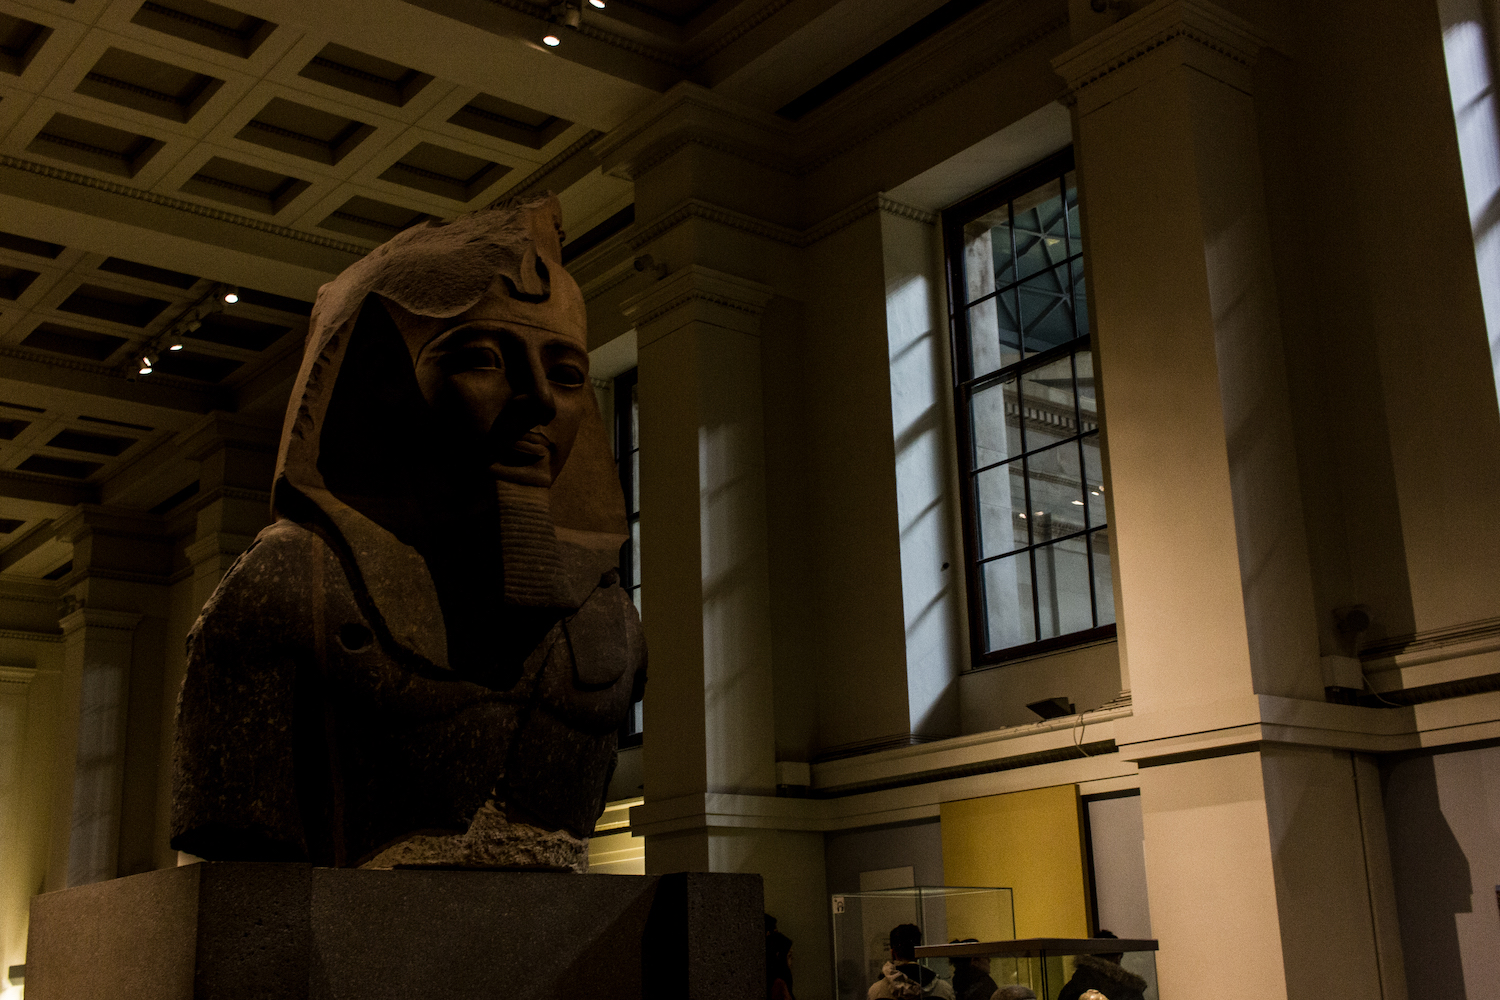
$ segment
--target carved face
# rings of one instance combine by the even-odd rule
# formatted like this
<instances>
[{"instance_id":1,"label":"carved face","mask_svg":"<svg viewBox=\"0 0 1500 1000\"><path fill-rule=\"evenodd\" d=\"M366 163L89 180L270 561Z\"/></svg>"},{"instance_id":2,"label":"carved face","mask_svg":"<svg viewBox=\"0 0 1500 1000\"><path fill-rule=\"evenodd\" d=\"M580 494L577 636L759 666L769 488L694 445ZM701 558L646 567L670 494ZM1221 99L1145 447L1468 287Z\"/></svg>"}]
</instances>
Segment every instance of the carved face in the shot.
<instances>
[{"instance_id":1,"label":"carved face","mask_svg":"<svg viewBox=\"0 0 1500 1000\"><path fill-rule=\"evenodd\" d=\"M448 425L481 444L487 466L496 479L524 485L550 487L565 464L590 403L589 360L580 331L553 330L516 321L516 310L510 297L493 290L422 348L415 359L417 379L425 399Z\"/></svg>"}]
</instances>

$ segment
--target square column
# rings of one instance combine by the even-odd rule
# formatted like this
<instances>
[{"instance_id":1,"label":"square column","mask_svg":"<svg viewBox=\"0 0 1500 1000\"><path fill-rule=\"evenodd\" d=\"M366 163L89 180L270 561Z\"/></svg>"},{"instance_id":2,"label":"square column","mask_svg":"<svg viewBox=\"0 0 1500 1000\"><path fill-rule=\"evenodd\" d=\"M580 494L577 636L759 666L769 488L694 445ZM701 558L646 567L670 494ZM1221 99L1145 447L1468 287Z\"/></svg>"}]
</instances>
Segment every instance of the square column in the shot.
<instances>
[{"instance_id":1,"label":"square column","mask_svg":"<svg viewBox=\"0 0 1500 1000\"><path fill-rule=\"evenodd\" d=\"M646 621L666 623L650 632L650 677L646 705L645 784L653 801L717 792L773 793L775 784L775 730L773 714L765 501L765 470L759 329L761 313L773 293L769 287L701 266L689 264L623 304L638 333L641 437L652 445L642 451L641 507L650 514L643 522L643 589ZM654 863L648 838L648 871L665 870ZM707 867L707 856L682 867Z\"/></svg>"},{"instance_id":2,"label":"square column","mask_svg":"<svg viewBox=\"0 0 1500 1000\"><path fill-rule=\"evenodd\" d=\"M1392 893L1380 874L1388 865L1375 787L1348 751L1268 741L1300 737L1267 724L1272 707L1324 701L1311 570L1263 183L1251 69L1265 42L1249 23L1200 0L1157 0L1053 61L1070 87L1093 309L1093 331L1111 479L1110 506L1122 659L1126 660L1137 715L1117 729L1124 756L1139 761L1150 908L1161 947L1158 968L1164 997L1224 990L1276 997L1405 997L1398 950L1382 930Z\"/></svg>"}]
</instances>

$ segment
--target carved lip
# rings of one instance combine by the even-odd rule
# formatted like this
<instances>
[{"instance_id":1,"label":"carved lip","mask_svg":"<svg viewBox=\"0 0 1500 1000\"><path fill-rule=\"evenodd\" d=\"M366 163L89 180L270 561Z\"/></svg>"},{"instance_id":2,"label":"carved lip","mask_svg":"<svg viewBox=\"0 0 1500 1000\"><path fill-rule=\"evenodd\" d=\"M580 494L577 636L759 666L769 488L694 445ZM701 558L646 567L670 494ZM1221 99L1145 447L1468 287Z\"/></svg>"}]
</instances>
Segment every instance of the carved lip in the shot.
<instances>
[{"instance_id":1,"label":"carved lip","mask_svg":"<svg viewBox=\"0 0 1500 1000\"><path fill-rule=\"evenodd\" d=\"M536 430L531 430L512 441L508 442L500 448L502 461L506 458L520 458L529 464L539 459L549 459L555 447L546 435Z\"/></svg>"}]
</instances>

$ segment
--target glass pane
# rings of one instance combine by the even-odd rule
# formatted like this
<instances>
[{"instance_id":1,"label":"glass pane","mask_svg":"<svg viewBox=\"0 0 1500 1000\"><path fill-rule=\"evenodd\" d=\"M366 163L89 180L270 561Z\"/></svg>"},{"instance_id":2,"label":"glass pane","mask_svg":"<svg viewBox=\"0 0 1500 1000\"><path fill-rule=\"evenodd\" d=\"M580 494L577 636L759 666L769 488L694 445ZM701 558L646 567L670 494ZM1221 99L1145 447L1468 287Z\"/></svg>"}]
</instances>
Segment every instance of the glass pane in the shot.
<instances>
[{"instance_id":1,"label":"glass pane","mask_svg":"<svg viewBox=\"0 0 1500 1000\"><path fill-rule=\"evenodd\" d=\"M978 474L976 478L976 502L981 558L1009 552L1028 544L1028 519L1026 514L1025 487L1023 463L1016 461Z\"/></svg>"},{"instance_id":2,"label":"glass pane","mask_svg":"<svg viewBox=\"0 0 1500 1000\"><path fill-rule=\"evenodd\" d=\"M628 507L628 513L637 513L639 509L639 450L634 450L630 456L631 470L630 474L631 494L627 499Z\"/></svg>"},{"instance_id":3,"label":"glass pane","mask_svg":"<svg viewBox=\"0 0 1500 1000\"><path fill-rule=\"evenodd\" d=\"M1025 438L1027 451L1036 451L1078 434L1073 385L1072 357L1064 357L1022 375L1022 408L1025 415Z\"/></svg>"},{"instance_id":4,"label":"glass pane","mask_svg":"<svg viewBox=\"0 0 1500 1000\"><path fill-rule=\"evenodd\" d=\"M1035 558L1040 619L1040 640L1092 628L1093 620L1086 536L1079 537L1040 547L1035 552Z\"/></svg>"},{"instance_id":5,"label":"glass pane","mask_svg":"<svg viewBox=\"0 0 1500 1000\"><path fill-rule=\"evenodd\" d=\"M1016 380L1010 379L975 392L971 399L974 457L973 468L980 469L1017 456L1022 452Z\"/></svg>"},{"instance_id":6,"label":"glass pane","mask_svg":"<svg viewBox=\"0 0 1500 1000\"><path fill-rule=\"evenodd\" d=\"M966 225L964 231L964 258L965 302L972 302L989 294L997 288L1010 284L1014 279L1008 204Z\"/></svg>"},{"instance_id":7,"label":"glass pane","mask_svg":"<svg viewBox=\"0 0 1500 1000\"><path fill-rule=\"evenodd\" d=\"M1084 495L1081 482L1078 447L1073 440L1044 451L1027 455L1026 462L1030 489L1030 508L1027 512L1031 524L1033 541L1037 543L1084 530Z\"/></svg>"},{"instance_id":8,"label":"glass pane","mask_svg":"<svg viewBox=\"0 0 1500 1000\"><path fill-rule=\"evenodd\" d=\"M1112 585L1110 556L1108 542L1108 529L1102 529L1090 534L1094 568L1094 589L1097 614L1097 624L1101 626L1115 622L1115 612Z\"/></svg>"},{"instance_id":9,"label":"glass pane","mask_svg":"<svg viewBox=\"0 0 1500 1000\"><path fill-rule=\"evenodd\" d=\"M1081 237L1081 219L1078 204L1078 192L1076 184L1076 171L1069 171L1065 176L1064 180L1068 210L1069 255L1077 255L1083 252Z\"/></svg>"},{"instance_id":10,"label":"glass pane","mask_svg":"<svg viewBox=\"0 0 1500 1000\"><path fill-rule=\"evenodd\" d=\"M1014 363L1020 359L1020 335L1016 318L1015 291L1007 291L970 308L968 314L970 352L972 370L969 377L978 377Z\"/></svg>"},{"instance_id":11,"label":"glass pane","mask_svg":"<svg viewBox=\"0 0 1500 1000\"><path fill-rule=\"evenodd\" d=\"M1042 352L1070 341L1076 336L1070 294L1067 285L1069 278L1068 265L1041 273L1019 286L1018 292L1020 316L1024 332L1025 350L1028 355Z\"/></svg>"},{"instance_id":12,"label":"glass pane","mask_svg":"<svg viewBox=\"0 0 1500 1000\"><path fill-rule=\"evenodd\" d=\"M1022 552L1015 555L982 564L981 571L986 624L987 649L993 651L1032 642L1036 640L1032 596L1032 580L1028 553Z\"/></svg>"},{"instance_id":13,"label":"glass pane","mask_svg":"<svg viewBox=\"0 0 1500 1000\"><path fill-rule=\"evenodd\" d=\"M1076 329L1078 337L1089 334L1089 316L1083 263L1080 259L1075 261L1070 265L1073 294L1073 307L1076 313Z\"/></svg>"},{"instance_id":14,"label":"glass pane","mask_svg":"<svg viewBox=\"0 0 1500 1000\"><path fill-rule=\"evenodd\" d=\"M1098 429L1097 407L1092 352L1085 348L1074 353L1073 357L1076 375L1076 382L1079 406L1083 423L1081 430L1085 432Z\"/></svg>"},{"instance_id":15,"label":"glass pane","mask_svg":"<svg viewBox=\"0 0 1500 1000\"><path fill-rule=\"evenodd\" d=\"M1014 235L1016 259L1016 278L1020 280L1065 261L1069 255L1066 240L1065 218L1060 182L1053 180L1014 201Z\"/></svg>"},{"instance_id":16,"label":"glass pane","mask_svg":"<svg viewBox=\"0 0 1500 1000\"><path fill-rule=\"evenodd\" d=\"M1097 527L1106 523L1105 489L1103 479L1099 437L1097 433L1083 437L1080 442L1083 456L1084 483L1090 527Z\"/></svg>"},{"instance_id":17,"label":"glass pane","mask_svg":"<svg viewBox=\"0 0 1500 1000\"><path fill-rule=\"evenodd\" d=\"M627 587L639 587L641 583L640 538L640 523L638 519L630 523L630 578L627 582Z\"/></svg>"}]
</instances>

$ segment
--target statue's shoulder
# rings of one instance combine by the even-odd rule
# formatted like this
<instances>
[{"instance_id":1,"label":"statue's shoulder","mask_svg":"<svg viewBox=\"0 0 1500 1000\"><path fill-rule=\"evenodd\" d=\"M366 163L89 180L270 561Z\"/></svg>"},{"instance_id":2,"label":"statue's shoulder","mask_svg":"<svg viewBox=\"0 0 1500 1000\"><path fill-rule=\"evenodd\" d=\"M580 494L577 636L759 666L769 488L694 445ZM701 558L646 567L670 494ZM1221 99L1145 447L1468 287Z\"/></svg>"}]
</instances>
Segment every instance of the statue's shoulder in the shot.
<instances>
[{"instance_id":1,"label":"statue's shoulder","mask_svg":"<svg viewBox=\"0 0 1500 1000\"><path fill-rule=\"evenodd\" d=\"M261 531L226 573L203 612L204 619L236 619L249 614L256 617L271 614L298 616L312 605L311 591L348 590L348 585L336 555L319 533L295 521L279 519Z\"/></svg>"}]
</instances>

